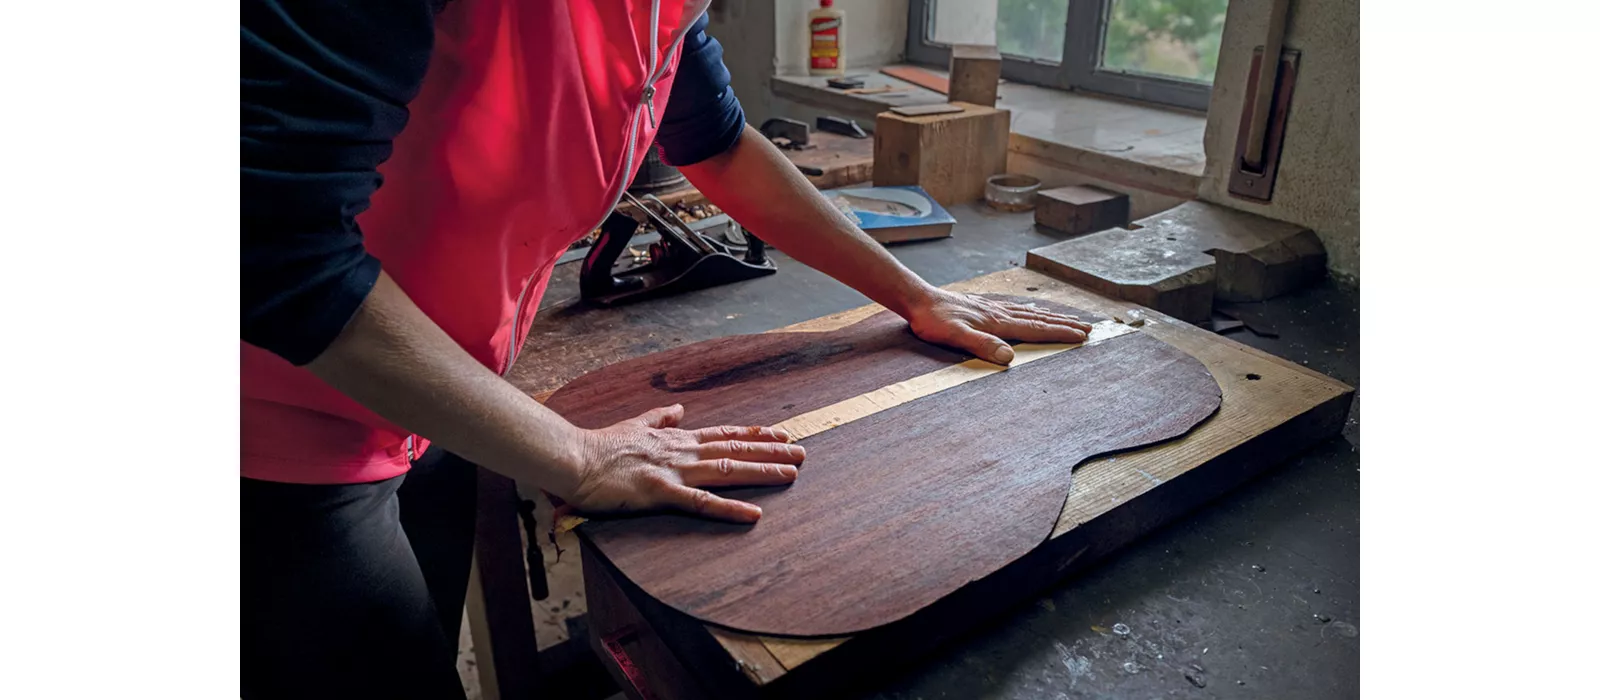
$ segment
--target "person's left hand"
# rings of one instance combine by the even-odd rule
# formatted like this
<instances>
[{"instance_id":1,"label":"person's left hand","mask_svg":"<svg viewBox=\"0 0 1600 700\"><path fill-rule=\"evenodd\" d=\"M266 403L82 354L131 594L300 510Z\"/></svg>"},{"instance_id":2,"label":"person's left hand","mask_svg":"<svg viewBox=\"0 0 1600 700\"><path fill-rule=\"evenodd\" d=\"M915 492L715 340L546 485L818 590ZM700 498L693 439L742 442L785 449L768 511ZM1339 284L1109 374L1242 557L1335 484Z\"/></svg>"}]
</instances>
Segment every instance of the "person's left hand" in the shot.
<instances>
[{"instance_id":1,"label":"person's left hand","mask_svg":"<svg viewBox=\"0 0 1600 700\"><path fill-rule=\"evenodd\" d=\"M1002 365L1010 363L1016 354L1002 338L1035 343L1077 343L1085 340L1092 326L1072 316L1059 314L1029 305L995 300L977 296L935 289L933 295L925 302L913 307L907 315L912 331L922 340L967 351L979 358Z\"/></svg>"}]
</instances>

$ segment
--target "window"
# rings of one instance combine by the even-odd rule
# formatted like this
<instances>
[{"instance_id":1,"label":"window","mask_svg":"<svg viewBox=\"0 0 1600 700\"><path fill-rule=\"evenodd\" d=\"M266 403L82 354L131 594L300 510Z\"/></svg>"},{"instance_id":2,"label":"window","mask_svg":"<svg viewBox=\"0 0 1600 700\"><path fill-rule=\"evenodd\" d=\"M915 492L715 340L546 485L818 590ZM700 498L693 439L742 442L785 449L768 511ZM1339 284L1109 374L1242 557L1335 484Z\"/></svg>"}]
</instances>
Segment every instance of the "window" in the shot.
<instances>
[{"instance_id":1,"label":"window","mask_svg":"<svg viewBox=\"0 0 1600 700\"><path fill-rule=\"evenodd\" d=\"M1012 81L1091 91L1204 111L1208 106L1228 0L911 0L907 51L910 61L947 66L951 43L995 43L1003 56L1002 75Z\"/></svg>"}]
</instances>

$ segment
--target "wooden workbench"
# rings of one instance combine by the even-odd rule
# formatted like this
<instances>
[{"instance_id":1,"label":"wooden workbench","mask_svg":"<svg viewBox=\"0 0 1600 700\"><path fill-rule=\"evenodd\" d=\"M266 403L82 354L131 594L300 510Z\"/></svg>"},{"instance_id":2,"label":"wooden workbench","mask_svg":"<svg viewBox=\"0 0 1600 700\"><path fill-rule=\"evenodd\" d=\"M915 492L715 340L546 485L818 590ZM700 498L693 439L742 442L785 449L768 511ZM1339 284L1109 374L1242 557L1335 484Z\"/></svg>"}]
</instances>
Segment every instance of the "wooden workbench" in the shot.
<instances>
[{"instance_id":1,"label":"wooden workbench","mask_svg":"<svg viewBox=\"0 0 1600 700\"><path fill-rule=\"evenodd\" d=\"M1145 320L1144 331L1195 356L1209 368L1225 397L1219 413L1178 442L1086 462L1078 468L1068 501L1048 541L1014 564L966 587L904 620L854 637L815 640L783 639L735 633L707 626L655 602L621 577L590 547L583 552L592 645L630 696L669 699L699 697L810 697L858 687L865 676L884 673L922 656L941 643L1032 598L1065 577L1310 446L1340 433L1354 389L1300 366L1141 307L1097 296L1027 269L1011 269L947 286L956 290L1042 297L1106 316ZM778 329L785 331L822 331L851 323L881 309L869 306Z\"/></svg>"}]
</instances>

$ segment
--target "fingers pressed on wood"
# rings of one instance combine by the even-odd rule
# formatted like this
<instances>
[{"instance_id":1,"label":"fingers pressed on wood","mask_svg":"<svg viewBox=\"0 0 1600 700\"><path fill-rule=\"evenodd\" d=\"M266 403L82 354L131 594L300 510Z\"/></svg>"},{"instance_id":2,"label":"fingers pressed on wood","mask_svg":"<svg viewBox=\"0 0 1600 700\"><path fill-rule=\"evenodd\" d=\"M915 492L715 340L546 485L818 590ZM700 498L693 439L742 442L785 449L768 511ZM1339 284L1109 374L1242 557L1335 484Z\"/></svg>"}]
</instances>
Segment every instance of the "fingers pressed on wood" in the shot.
<instances>
[{"instance_id":1,"label":"fingers pressed on wood","mask_svg":"<svg viewBox=\"0 0 1600 700\"><path fill-rule=\"evenodd\" d=\"M681 510L704 517L742 523L754 523L761 517L761 509L753 504L721 497L702 489L675 485L668 488L666 495L666 505Z\"/></svg>"},{"instance_id":2,"label":"fingers pressed on wood","mask_svg":"<svg viewBox=\"0 0 1600 700\"><path fill-rule=\"evenodd\" d=\"M679 470L685 485L693 487L761 486L787 485L794 482L798 473L797 467L790 464L779 464L767 462L754 462L725 458L695 462Z\"/></svg>"},{"instance_id":3,"label":"fingers pressed on wood","mask_svg":"<svg viewBox=\"0 0 1600 700\"><path fill-rule=\"evenodd\" d=\"M1011 305L1004 309L1006 313L1017 316L1022 316L1046 320L1088 324L1075 315L1061 313L1038 307L1025 305Z\"/></svg>"},{"instance_id":4,"label":"fingers pressed on wood","mask_svg":"<svg viewBox=\"0 0 1600 700\"><path fill-rule=\"evenodd\" d=\"M1017 318L1021 318L1074 327L1086 331L1091 329L1092 325L1075 317L1038 310L1023 309L1010 311L1010 315Z\"/></svg>"},{"instance_id":5,"label":"fingers pressed on wood","mask_svg":"<svg viewBox=\"0 0 1600 700\"><path fill-rule=\"evenodd\" d=\"M970 353L981 359L998 364L1009 364L1015 355L1013 349L1004 341L994 335L968 327L962 326L957 329L946 342Z\"/></svg>"},{"instance_id":6,"label":"fingers pressed on wood","mask_svg":"<svg viewBox=\"0 0 1600 700\"><path fill-rule=\"evenodd\" d=\"M785 442L751 442L734 440L730 441L702 443L698 452L700 459L713 459L728 458L747 461L792 464L800 464L805 459L805 448L798 445L792 445Z\"/></svg>"},{"instance_id":7,"label":"fingers pressed on wood","mask_svg":"<svg viewBox=\"0 0 1600 700\"><path fill-rule=\"evenodd\" d=\"M788 442L791 434L782 429L765 426L713 426L692 431L698 441L703 443L722 442L734 440L745 441L772 442Z\"/></svg>"},{"instance_id":8,"label":"fingers pressed on wood","mask_svg":"<svg viewBox=\"0 0 1600 700\"><path fill-rule=\"evenodd\" d=\"M1002 334L1024 342L1042 343L1046 342L1063 343L1077 343L1086 340L1087 332L1070 326L1057 325L1029 319L1011 319Z\"/></svg>"}]
</instances>

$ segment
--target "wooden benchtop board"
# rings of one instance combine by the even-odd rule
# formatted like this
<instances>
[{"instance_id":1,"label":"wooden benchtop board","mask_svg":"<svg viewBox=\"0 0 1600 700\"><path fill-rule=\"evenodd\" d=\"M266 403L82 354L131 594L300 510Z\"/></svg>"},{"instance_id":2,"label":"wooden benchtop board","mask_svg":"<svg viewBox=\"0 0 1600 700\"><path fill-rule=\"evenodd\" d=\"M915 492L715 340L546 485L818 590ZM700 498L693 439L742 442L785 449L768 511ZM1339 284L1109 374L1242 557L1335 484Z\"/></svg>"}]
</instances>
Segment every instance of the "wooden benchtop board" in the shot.
<instances>
[{"instance_id":1,"label":"wooden benchtop board","mask_svg":"<svg viewBox=\"0 0 1600 700\"><path fill-rule=\"evenodd\" d=\"M985 363L916 339L898 316L886 311L836 331L739 335L689 345L608 366L571 381L546 402L579 427L600 428L666 404L682 403L685 429L730 424L780 425L809 450L801 479L780 489L731 491L766 511L759 524L747 527L669 513L593 520L582 526L581 539L652 599L707 623L759 635L822 638L859 634L891 625L1026 557L1051 534L1069 492L1073 467L1091 457L1137 449L1181 436L1216 411L1222 390L1199 360L1133 327L1046 300L993 294L990 299L1021 300L1097 323L1086 344L1021 345L1011 368Z\"/></svg>"},{"instance_id":2,"label":"wooden benchtop board","mask_svg":"<svg viewBox=\"0 0 1600 700\"><path fill-rule=\"evenodd\" d=\"M1163 484L1295 418L1319 408L1336 407L1343 401L1333 432L1342 421L1353 388L1301 366L1139 306L1099 296L1030 270L1014 268L945 286L958 291L1039 297L1124 321L1144 320L1141 330L1198 358L1211 372L1224 393L1219 412L1184 438L1151 448L1085 462L1075 472L1069 497L1050 537L1053 541L1094 519L1155 490ZM822 639L787 639L745 634L704 626L727 659L757 686L766 685L849 642L853 637ZM780 331L825 331L847 326L883 309L870 305L775 330Z\"/></svg>"}]
</instances>

